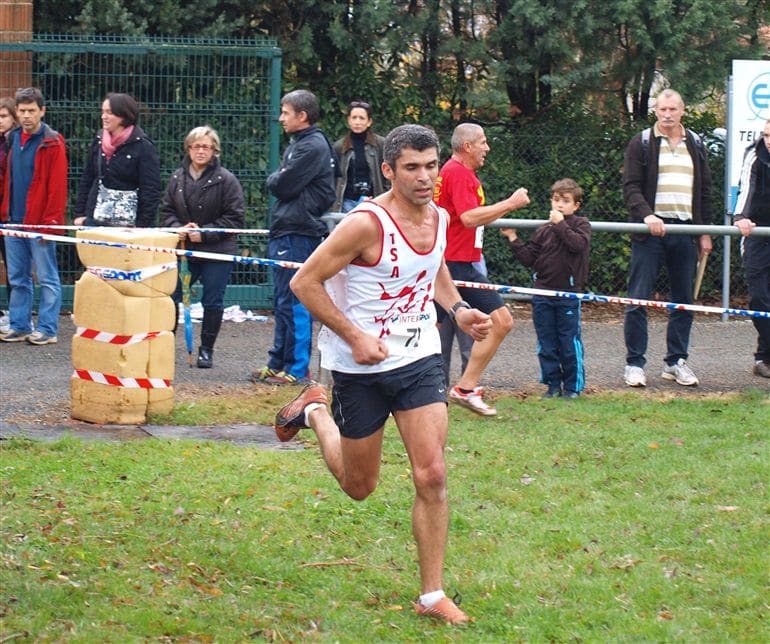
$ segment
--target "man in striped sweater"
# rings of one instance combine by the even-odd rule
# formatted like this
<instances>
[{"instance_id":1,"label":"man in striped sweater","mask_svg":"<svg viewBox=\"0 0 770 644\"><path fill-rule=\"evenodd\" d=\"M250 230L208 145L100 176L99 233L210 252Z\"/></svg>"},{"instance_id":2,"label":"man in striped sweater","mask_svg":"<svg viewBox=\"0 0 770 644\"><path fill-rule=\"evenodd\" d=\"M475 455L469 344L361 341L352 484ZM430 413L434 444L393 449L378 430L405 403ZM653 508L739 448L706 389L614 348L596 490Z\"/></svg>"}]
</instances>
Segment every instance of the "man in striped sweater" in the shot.
<instances>
[{"instance_id":1,"label":"man in striped sweater","mask_svg":"<svg viewBox=\"0 0 770 644\"><path fill-rule=\"evenodd\" d=\"M666 266L670 287L670 301L686 304L692 303L694 278L697 259L711 252L712 242L710 236L666 235L666 224L711 224L713 217L711 193L711 176L706 151L698 136L681 124L685 108L681 95L667 88L657 98L655 108L656 122L653 128L637 135L631 140L626 150L623 181L624 198L631 222L647 224L650 234L633 235L628 288L628 296L637 299L649 299L654 290L661 267ZM670 310L667 332L667 350L661 377L685 386L698 385L698 379L687 364L689 342L693 313L689 311ZM625 383L633 388L647 385L644 370L648 338L646 308L629 304L625 311L624 330L626 352Z\"/></svg>"}]
</instances>

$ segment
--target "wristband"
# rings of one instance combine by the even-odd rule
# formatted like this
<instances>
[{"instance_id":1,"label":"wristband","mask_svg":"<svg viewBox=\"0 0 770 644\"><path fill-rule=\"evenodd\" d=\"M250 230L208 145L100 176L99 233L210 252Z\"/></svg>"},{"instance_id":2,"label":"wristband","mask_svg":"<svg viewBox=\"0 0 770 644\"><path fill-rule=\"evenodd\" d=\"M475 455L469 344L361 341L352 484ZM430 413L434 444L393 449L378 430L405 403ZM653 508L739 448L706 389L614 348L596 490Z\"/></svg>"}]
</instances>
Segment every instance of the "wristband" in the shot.
<instances>
[{"instance_id":1,"label":"wristband","mask_svg":"<svg viewBox=\"0 0 770 644\"><path fill-rule=\"evenodd\" d=\"M454 320L456 316L458 309L463 308L471 309L471 307L465 300L460 300L454 304L451 308L449 312L448 312L451 319Z\"/></svg>"}]
</instances>

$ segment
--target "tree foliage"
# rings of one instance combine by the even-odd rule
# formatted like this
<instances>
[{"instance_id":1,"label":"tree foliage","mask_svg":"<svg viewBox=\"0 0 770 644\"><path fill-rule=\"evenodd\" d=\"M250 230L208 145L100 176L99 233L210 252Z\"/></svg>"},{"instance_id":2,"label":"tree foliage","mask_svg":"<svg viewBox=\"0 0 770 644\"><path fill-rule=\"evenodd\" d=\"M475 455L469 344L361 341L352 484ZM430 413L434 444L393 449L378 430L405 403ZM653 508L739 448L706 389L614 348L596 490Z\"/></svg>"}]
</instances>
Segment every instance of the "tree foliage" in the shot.
<instances>
[{"instance_id":1,"label":"tree foliage","mask_svg":"<svg viewBox=\"0 0 770 644\"><path fill-rule=\"evenodd\" d=\"M374 102L387 125L410 117L448 122L466 118L495 121L517 115L534 116L558 104L589 104L595 109L639 119L646 116L649 96L656 85L669 84L678 88L689 101L722 91L731 58L760 56L760 27L770 22L770 4L765 0L466 0L201 0L191 4L180 0L91 0L81 3L70 0L37 0L34 7L36 31L49 32L107 33L223 37L272 36L283 50L286 86L309 86L325 99L327 109L339 110L353 97L364 97Z\"/></svg>"}]
</instances>

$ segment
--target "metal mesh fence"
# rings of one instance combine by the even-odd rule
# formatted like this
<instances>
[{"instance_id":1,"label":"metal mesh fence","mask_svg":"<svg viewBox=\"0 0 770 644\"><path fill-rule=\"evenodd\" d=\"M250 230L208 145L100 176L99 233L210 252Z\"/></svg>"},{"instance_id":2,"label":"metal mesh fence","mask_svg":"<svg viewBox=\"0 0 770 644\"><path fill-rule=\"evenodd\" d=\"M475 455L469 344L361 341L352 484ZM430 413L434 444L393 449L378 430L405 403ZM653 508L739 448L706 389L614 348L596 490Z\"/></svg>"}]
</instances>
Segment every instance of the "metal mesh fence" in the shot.
<instances>
[{"instance_id":1,"label":"metal mesh fence","mask_svg":"<svg viewBox=\"0 0 770 644\"><path fill-rule=\"evenodd\" d=\"M29 52L32 83L42 89L48 101L46 120L66 137L70 161L70 201L74 201L89 142L100 125L100 105L106 93L117 90L135 95L141 106L140 123L160 149L163 183L182 159L182 139L192 127L207 123L218 129L222 140L222 163L242 181L247 205L247 226L263 228L267 226L269 201L264 182L270 169L278 165L280 137L276 120L280 97L281 54L274 41L63 35L37 35L31 43L0 44L0 52ZM642 126L603 125L587 111L572 110L567 114L548 113L534 121L484 125L491 148L480 174L489 202L504 198L520 185L529 188L532 204L512 217L547 219L551 184L559 178L570 176L580 184L585 194L581 212L592 220L627 221L622 195L622 166L626 144ZM593 236L588 287L596 293L625 294L631 243L627 235L599 232ZM237 265L228 288L227 301L254 308L270 308L272 298L270 273L265 267ZM496 229L485 231L485 254L493 282L529 287L533 281L529 270L514 261L506 242ZM709 150L713 181L713 198L717 224L723 221L724 146L709 136L709 128L698 129L688 121L703 136ZM701 291L703 300L718 301L722 290L723 239L716 239ZM71 288L81 269L72 245L59 245L65 307L71 300ZM747 292L736 242L732 247L729 292L739 300ZM243 253L261 257L266 256L266 237L240 236L239 243ZM440 133L445 158L450 152L451 129ZM662 299L668 295L664 270L656 290ZM327 121L321 125L331 132L341 123Z\"/></svg>"},{"instance_id":2,"label":"metal mesh fence","mask_svg":"<svg viewBox=\"0 0 770 644\"><path fill-rule=\"evenodd\" d=\"M627 222L627 213L622 194L622 174L625 149L628 142L642 127L598 127L595 120L546 119L517 126L485 126L491 150L479 174L489 203L506 197L519 186L529 188L530 206L509 215L521 219L547 219L550 208L550 187L558 179L568 177L575 179L584 191L584 199L579 213L594 221ZM603 232L592 236L588 289L596 293L622 295L626 294L631 242L629 235ZM485 230L484 248L491 281L523 287L532 285L532 273L513 258L507 242L495 228ZM713 224L722 224L724 219L724 183L725 145L706 131L701 133L707 148L712 176L712 196L715 216ZM708 261L701 291L701 299L716 302L721 298L724 239L713 238L714 251ZM734 237L730 257L730 294L740 300L747 292L737 243ZM667 299L669 286L663 269L656 288L659 298ZM531 237L532 231L524 231L521 236L525 241Z\"/></svg>"},{"instance_id":3,"label":"metal mesh fence","mask_svg":"<svg viewBox=\"0 0 770 644\"><path fill-rule=\"evenodd\" d=\"M279 138L276 118L280 96L281 53L273 40L230 40L37 34L31 43L0 44L0 56L7 51L31 52L31 81L46 96L46 122L63 134L67 143L69 162L69 203L74 204L89 145L100 126L101 103L108 92L124 92L133 95L140 104L140 125L157 145L160 153L162 185L179 165L183 155L182 141L190 128L208 123L218 131L222 140L222 163L242 182L247 208L247 227L267 228L268 196L264 183L270 168L277 166ZM227 299L257 308L270 307L271 293L269 272L263 267L238 265L233 273ZM58 249L65 307L71 300L71 286L82 271L73 244L60 244ZM264 257L266 250L265 237L242 235L238 241L243 253ZM259 288L237 289L244 285ZM18 75L19 69L6 72Z\"/></svg>"}]
</instances>

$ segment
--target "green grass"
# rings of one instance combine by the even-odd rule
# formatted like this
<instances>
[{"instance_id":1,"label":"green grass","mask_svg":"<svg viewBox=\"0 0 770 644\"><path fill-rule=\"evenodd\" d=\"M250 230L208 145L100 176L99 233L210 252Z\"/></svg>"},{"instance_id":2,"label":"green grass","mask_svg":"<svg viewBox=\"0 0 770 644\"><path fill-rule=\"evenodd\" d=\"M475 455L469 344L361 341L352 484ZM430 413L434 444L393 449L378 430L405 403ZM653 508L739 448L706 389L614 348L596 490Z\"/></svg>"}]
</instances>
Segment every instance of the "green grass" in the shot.
<instances>
[{"instance_id":1,"label":"green grass","mask_svg":"<svg viewBox=\"0 0 770 644\"><path fill-rule=\"evenodd\" d=\"M452 407L448 453L451 518L445 590L463 594L463 606L476 622L459 630L414 615L409 604L419 591L410 523L412 488L408 461L394 427L387 428L380 487L368 501L354 502L341 493L322 463L311 432L301 433L308 449L297 451L263 451L210 442L142 441L118 444L64 440L53 444L7 441L0 454L2 549L0 564L0 639L16 635L28 641L124 642L145 640L220 641L272 640L369 641L765 641L767 636L768 537L767 511L769 403L757 392L733 397L657 399L628 393L588 397L574 402L500 398L497 419L482 419ZM247 414L263 415L276 404L262 401ZM195 404L205 418L207 400Z\"/></svg>"}]
</instances>

